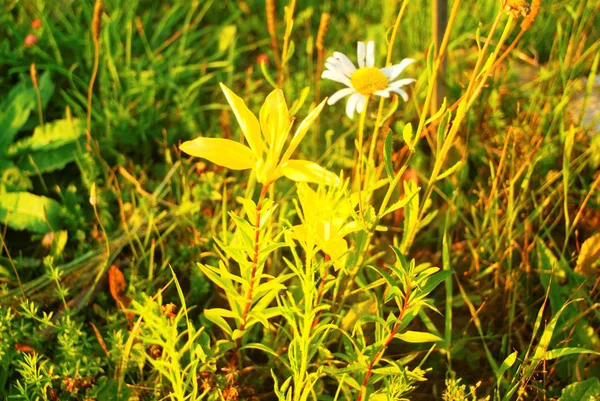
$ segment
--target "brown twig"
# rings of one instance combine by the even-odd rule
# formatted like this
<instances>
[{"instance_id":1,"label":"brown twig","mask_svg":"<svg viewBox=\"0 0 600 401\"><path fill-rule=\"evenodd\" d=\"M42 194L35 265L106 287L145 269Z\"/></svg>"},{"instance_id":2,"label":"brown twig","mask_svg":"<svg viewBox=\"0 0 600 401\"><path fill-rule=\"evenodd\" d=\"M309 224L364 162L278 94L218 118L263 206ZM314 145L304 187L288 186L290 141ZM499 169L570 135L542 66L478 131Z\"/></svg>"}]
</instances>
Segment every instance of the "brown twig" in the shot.
<instances>
[{"instance_id":1,"label":"brown twig","mask_svg":"<svg viewBox=\"0 0 600 401\"><path fill-rule=\"evenodd\" d=\"M375 356L371 361L368 368L367 373L363 381L359 395L356 401L361 401L370 377L374 366L382 356L385 350L393 339L399 327L403 317L405 313L408 308L409 299L410 295L410 286L408 286L403 302L402 309L399 316L396 321L382 348L377 352Z\"/></svg>"},{"instance_id":2,"label":"brown twig","mask_svg":"<svg viewBox=\"0 0 600 401\"><path fill-rule=\"evenodd\" d=\"M280 59L276 36L276 28L275 21L276 17L275 6L275 0L266 0L266 13L267 27L271 40L271 44L273 51L277 69L279 76L281 73L281 61Z\"/></svg>"}]
</instances>

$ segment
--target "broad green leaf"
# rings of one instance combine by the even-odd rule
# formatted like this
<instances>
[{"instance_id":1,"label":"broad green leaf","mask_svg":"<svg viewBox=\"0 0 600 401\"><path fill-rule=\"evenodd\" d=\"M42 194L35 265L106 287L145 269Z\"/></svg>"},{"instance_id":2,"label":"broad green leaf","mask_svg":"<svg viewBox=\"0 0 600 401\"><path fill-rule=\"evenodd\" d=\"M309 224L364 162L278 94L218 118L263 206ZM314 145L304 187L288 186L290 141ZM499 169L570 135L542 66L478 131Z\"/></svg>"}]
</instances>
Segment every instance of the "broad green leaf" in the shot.
<instances>
[{"instance_id":1,"label":"broad green leaf","mask_svg":"<svg viewBox=\"0 0 600 401\"><path fill-rule=\"evenodd\" d=\"M0 106L0 154L3 154L12 142L15 136L28 120L32 110L37 109L37 99L35 91L31 83L28 81L22 81L12 89ZM48 70L40 76L39 82L40 90L43 105L47 103L53 92L54 88Z\"/></svg>"},{"instance_id":2,"label":"broad green leaf","mask_svg":"<svg viewBox=\"0 0 600 401\"><path fill-rule=\"evenodd\" d=\"M61 227L61 219L60 215L61 205L53 199L42 196L35 195L27 192L0 193L0 221L4 222L7 221L10 227L17 230L26 230L38 233L46 233L57 230Z\"/></svg>"},{"instance_id":3,"label":"broad green leaf","mask_svg":"<svg viewBox=\"0 0 600 401\"><path fill-rule=\"evenodd\" d=\"M80 146L75 143L70 143L59 148L47 151L34 151L30 153L23 154L16 159L17 164L22 170L30 175L58 170L63 168L69 163L73 162L80 151Z\"/></svg>"},{"instance_id":4,"label":"broad green leaf","mask_svg":"<svg viewBox=\"0 0 600 401\"><path fill-rule=\"evenodd\" d=\"M558 401L594 401L600 399L600 381L596 378L591 378L584 381L574 383L567 386L563 389L562 394Z\"/></svg>"},{"instance_id":5,"label":"broad green leaf","mask_svg":"<svg viewBox=\"0 0 600 401\"><path fill-rule=\"evenodd\" d=\"M73 144L75 141L84 136L85 130L85 124L82 120L76 119L71 120L65 119L50 122L35 128L32 136L23 139L17 142L9 148L9 155L14 156L36 152L49 151L57 149L69 144Z\"/></svg>"},{"instance_id":6,"label":"broad green leaf","mask_svg":"<svg viewBox=\"0 0 600 401\"><path fill-rule=\"evenodd\" d=\"M396 334L394 337L409 343L419 343L434 342L443 341L440 337L431 333L425 332L413 331L409 330L405 332L400 334Z\"/></svg>"}]
</instances>

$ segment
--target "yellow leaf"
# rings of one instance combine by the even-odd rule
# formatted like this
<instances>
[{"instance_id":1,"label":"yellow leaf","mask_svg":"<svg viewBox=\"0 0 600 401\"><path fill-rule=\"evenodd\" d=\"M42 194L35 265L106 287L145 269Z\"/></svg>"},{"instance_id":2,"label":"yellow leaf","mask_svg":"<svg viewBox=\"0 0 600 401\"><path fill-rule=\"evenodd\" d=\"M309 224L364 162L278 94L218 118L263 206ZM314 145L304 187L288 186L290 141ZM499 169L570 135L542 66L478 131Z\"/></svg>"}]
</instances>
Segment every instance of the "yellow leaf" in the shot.
<instances>
[{"instance_id":1,"label":"yellow leaf","mask_svg":"<svg viewBox=\"0 0 600 401\"><path fill-rule=\"evenodd\" d=\"M256 157L250 148L237 142L226 139L218 138L207 138L201 137L193 140L184 142L180 147L182 151L193 156L204 158L218 165L235 170L241 170L253 168L256 164Z\"/></svg>"},{"instance_id":2,"label":"yellow leaf","mask_svg":"<svg viewBox=\"0 0 600 401\"><path fill-rule=\"evenodd\" d=\"M600 232L587 239L583 242L574 271L577 273L590 277L594 274L594 268L598 268L598 259L600 255Z\"/></svg>"},{"instance_id":3,"label":"yellow leaf","mask_svg":"<svg viewBox=\"0 0 600 401\"><path fill-rule=\"evenodd\" d=\"M345 266L345 257L348 250L348 246L346 240L340 237L335 237L326 241L320 245L323 252L329 255L334 264L336 271Z\"/></svg>"},{"instance_id":4,"label":"yellow leaf","mask_svg":"<svg viewBox=\"0 0 600 401\"><path fill-rule=\"evenodd\" d=\"M290 128L291 122L287 105L283 93L280 89L276 89L269 94L260 110L260 125L264 136L269 146L269 152L274 160L278 160L279 156L287 138L286 138Z\"/></svg>"},{"instance_id":5,"label":"yellow leaf","mask_svg":"<svg viewBox=\"0 0 600 401\"><path fill-rule=\"evenodd\" d=\"M236 95L228 88L224 84L220 83L220 85L233 111L245 137L251 149L255 152L257 156L260 156L265 147L261 137L260 125L256 117L247 107L242 99Z\"/></svg>"},{"instance_id":6,"label":"yellow leaf","mask_svg":"<svg viewBox=\"0 0 600 401\"><path fill-rule=\"evenodd\" d=\"M340 181L339 177L316 163L304 160L288 160L280 166L280 175L283 175L294 181L301 182L309 182L328 185L339 185Z\"/></svg>"}]
</instances>

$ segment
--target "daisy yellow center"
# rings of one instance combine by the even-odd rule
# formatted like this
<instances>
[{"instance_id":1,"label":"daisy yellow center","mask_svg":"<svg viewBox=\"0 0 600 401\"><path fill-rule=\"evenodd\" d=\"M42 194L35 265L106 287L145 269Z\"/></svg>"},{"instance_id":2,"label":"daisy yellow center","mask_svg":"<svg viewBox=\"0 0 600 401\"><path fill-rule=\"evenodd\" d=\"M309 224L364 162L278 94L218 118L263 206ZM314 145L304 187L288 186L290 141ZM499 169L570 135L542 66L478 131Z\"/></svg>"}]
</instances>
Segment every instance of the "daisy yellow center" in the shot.
<instances>
[{"instance_id":1,"label":"daisy yellow center","mask_svg":"<svg viewBox=\"0 0 600 401\"><path fill-rule=\"evenodd\" d=\"M387 88L389 81L387 76L377 68L373 67L364 67L355 71L351 77L351 82L354 89L359 93L366 96L370 96L376 92Z\"/></svg>"}]
</instances>

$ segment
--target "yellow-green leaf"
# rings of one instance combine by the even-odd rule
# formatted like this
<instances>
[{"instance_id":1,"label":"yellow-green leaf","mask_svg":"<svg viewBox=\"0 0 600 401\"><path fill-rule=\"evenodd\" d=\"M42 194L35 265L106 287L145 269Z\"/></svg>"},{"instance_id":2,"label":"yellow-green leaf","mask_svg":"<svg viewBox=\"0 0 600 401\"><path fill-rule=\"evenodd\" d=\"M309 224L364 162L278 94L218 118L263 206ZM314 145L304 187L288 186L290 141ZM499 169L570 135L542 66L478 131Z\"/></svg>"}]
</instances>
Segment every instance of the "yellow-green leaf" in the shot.
<instances>
[{"instance_id":1,"label":"yellow-green leaf","mask_svg":"<svg viewBox=\"0 0 600 401\"><path fill-rule=\"evenodd\" d=\"M208 138L200 137L193 140L184 142L180 147L182 151L193 156L204 158L218 165L235 170L241 170L253 168L256 164L256 157L250 148L237 142L221 138Z\"/></svg>"},{"instance_id":2,"label":"yellow-green leaf","mask_svg":"<svg viewBox=\"0 0 600 401\"><path fill-rule=\"evenodd\" d=\"M440 337L431 333L425 332L411 331L409 330L400 334L396 334L395 337L409 343L421 343L443 341Z\"/></svg>"},{"instance_id":3,"label":"yellow-green leaf","mask_svg":"<svg viewBox=\"0 0 600 401\"><path fill-rule=\"evenodd\" d=\"M591 277L593 275L594 269L598 267L598 258L600 255L600 232L586 239L583 243L576 263L575 272Z\"/></svg>"}]
</instances>

